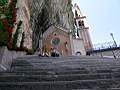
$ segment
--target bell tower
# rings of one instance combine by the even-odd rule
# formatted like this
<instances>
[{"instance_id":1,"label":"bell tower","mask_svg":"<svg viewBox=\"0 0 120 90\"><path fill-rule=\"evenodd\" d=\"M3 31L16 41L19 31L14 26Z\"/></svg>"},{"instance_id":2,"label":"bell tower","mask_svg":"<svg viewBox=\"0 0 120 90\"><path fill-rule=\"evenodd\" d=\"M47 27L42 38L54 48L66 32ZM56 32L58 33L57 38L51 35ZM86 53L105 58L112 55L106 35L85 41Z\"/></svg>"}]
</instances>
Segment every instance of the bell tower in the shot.
<instances>
[{"instance_id":1,"label":"bell tower","mask_svg":"<svg viewBox=\"0 0 120 90\"><path fill-rule=\"evenodd\" d=\"M92 48L92 43L89 32L89 27L87 27L86 22L86 16L83 16L83 15L78 5L76 3L73 7L74 19L75 26L76 30L76 38L80 38L83 39L85 50L86 48L86 51Z\"/></svg>"}]
</instances>

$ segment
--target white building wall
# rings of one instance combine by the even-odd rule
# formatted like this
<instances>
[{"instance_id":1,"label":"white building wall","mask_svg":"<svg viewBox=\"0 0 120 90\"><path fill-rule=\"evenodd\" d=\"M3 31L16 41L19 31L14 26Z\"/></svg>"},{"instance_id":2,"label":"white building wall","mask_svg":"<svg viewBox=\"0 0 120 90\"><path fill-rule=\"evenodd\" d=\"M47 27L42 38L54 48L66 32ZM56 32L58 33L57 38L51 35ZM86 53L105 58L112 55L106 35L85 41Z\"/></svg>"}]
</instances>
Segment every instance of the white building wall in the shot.
<instances>
[{"instance_id":1,"label":"white building wall","mask_svg":"<svg viewBox=\"0 0 120 90\"><path fill-rule=\"evenodd\" d=\"M81 52L81 55L86 55L86 52L84 47L84 43L82 39L73 39L74 47L74 54L75 56L77 52Z\"/></svg>"}]
</instances>

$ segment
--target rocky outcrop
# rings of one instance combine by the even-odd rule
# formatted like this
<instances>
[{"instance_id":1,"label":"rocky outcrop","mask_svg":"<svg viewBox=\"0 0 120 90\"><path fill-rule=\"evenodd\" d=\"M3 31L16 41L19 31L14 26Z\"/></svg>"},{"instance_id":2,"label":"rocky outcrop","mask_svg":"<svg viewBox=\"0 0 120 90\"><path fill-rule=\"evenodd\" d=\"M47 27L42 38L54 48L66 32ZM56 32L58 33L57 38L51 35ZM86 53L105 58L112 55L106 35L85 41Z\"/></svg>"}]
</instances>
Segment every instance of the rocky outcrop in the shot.
<instances>
[{"instance_id":1,"label":"rocky outcrop","mask_svg":"<svg viewBox=\"0 0 120 90\"><path fill-rule=\"evenodd\" d=\"M30 9L31 20L31 24L33 32L33 47L36 48L37 48L40 37L41 39L41 34L45 32L51 25L59 25L63 27L68 28L70 31L73 30L74 27L72 26L74 25L73 22L74 24L73 20L72 7L71 0L31 0Z\"/></svg>"}]
</instances>

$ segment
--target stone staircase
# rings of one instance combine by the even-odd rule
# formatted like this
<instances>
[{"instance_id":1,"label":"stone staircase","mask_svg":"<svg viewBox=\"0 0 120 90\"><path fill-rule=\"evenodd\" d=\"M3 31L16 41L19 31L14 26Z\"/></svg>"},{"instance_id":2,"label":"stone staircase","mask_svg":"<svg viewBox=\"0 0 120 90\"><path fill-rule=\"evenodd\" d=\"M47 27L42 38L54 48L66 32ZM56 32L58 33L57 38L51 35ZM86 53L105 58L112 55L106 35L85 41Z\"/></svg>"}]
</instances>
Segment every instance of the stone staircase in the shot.
<instances>
[{"instance_id":1,"label":"stone staircase","mask_svg":"<svg viewBox=\"0 0 120 90\"><path fill-rule=\"evenodd\" d=\"M24 57L20 57L13 61L10 71L0 72L0 90L120 90L120 60L118 59L114 59L95 57L89 57L85 56L75 57L65 57L67 58L60 57L56 58L50 57L26 56Z\"/></svg>"}]
</instances>

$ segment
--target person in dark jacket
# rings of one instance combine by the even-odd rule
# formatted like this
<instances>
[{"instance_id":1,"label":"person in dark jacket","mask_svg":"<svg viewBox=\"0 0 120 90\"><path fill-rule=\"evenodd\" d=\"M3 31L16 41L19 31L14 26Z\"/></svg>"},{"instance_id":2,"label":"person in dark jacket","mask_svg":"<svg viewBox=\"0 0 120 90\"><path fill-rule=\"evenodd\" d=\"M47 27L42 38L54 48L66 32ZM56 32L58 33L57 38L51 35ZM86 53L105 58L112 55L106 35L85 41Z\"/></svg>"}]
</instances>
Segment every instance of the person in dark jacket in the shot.
<instances>
[{"instance_id":1,"label":"person in dark jacket","mask_svg":"<svg viewBox=\"0 0 120 90\"><path fill-rule=\"evenodd\" d=\"M51 49L51 57L59 57L59 53L56 49L52 48Z\"/></svg>"}]
</instances>

